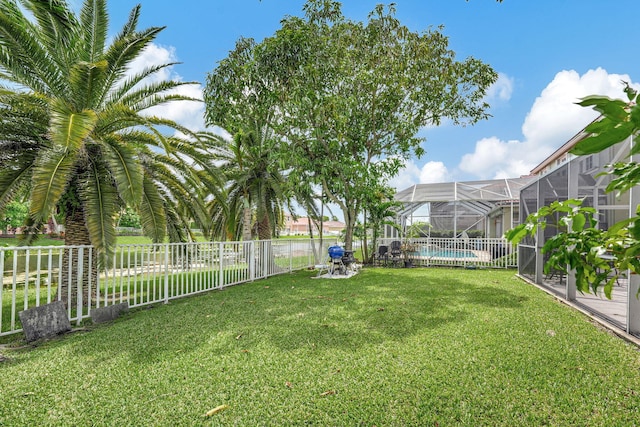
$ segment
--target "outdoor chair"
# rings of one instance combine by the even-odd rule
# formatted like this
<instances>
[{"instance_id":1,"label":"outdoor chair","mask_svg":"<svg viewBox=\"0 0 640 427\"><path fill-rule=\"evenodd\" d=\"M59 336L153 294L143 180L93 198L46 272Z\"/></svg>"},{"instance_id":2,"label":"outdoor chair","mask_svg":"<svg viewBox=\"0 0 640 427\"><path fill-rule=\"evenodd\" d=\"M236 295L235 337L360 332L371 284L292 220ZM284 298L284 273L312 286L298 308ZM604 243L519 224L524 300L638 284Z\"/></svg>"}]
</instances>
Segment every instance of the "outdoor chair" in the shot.
<instances>
[{"instance_id":1,"label":"outdoor chair","mask_svg":"<svg viewBox=\"0 0 640 427\"><path fill-rule=\"evenodd\" d=\"M386 266L389 260L389 247L385 245L382 245L378 247L378 251L374 254L374 264L381 266L383 265Z\"/></svg>"},{"instance_id":2,"label":"outdoor chair","mask_svg":"<svg viewBox=\"0 0 640 427\"><path fill-rule=\"evenodd\" d=\"M402 245L400 241L392 241L390 247L391 262L393 266L394 266L401 261L402 252L401 249Z\"/></svg>"}]
</instances>

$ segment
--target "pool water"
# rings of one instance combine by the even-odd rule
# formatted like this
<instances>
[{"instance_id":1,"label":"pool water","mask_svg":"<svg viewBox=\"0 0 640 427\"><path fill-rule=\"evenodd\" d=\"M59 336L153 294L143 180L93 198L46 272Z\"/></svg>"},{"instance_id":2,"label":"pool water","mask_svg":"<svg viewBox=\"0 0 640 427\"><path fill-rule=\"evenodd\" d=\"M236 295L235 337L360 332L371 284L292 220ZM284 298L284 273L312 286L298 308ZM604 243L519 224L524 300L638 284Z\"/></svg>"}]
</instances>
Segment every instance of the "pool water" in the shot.
<instances>
[{"instance_id":1,"label":"pool water","mask_svg":"<svg viewBox=\"0 0 640 427\"><path fill-rule=\"evenodd\" d=\"M447 249L431 249L423 248L420 252L421 256L429 257L450 258L458 259L463 258L478 258L472 251L465 250Z\"/></svg>"}]
</instances>

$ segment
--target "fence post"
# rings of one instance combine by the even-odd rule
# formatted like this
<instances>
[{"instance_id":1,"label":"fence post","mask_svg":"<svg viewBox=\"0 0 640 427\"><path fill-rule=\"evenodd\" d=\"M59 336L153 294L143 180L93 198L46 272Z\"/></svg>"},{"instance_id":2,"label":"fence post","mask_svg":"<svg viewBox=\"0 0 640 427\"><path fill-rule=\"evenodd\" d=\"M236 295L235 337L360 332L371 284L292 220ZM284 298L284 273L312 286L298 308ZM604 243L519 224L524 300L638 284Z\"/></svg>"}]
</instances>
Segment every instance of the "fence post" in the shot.
<instances>
[{"instance_id":1,"label":"fence post","mask_svg":"<svg viewBox=\"0 0 640 427\"><path fill-rule=\"evenodd\" d=\"M263 240L259 241L263 248L262 253L263 274L263 278L269 277L269 253L273 254L273 248L271 240ZM269 244L266 243L269 242Z\"/></svg>"},{"instance_id":2,"label":"fence post","mask_svg":"<svg viewBox=\"0 0 640 427\"><path fill-rule=\"evenodd\" d=\"M164 284L164 304L168 304L169 300L169 256L168 258L169 252L169 246L168 242L165 246L164 267L165 267Z\"/></svg>"},{"instance_id":3,"label":"fence post","mask_svg":"<svg viewBox=\"0 0 640 427\"><path fill-rule=\"evenodd\" d=\"M93 261L94 263L93 256L93 246L88 248L89 253L88 256L88 275L87 286L88 290L87 294L88 298L86 302L87 304L87 315L91 315L91 301L92 291ZM96 277L100 274L97 272ZM96 270L97 271L97 267Z\"/></svg>"},{"instance_id":4,"label":"fence post","mask_svg":"<svg viewBox=\"0 0 640 427\"><path fill-rule=\"evenodd\" d=\"M4 281L4 260L5 254L4 250L0 248L0 333L2 333L2 313L3 301Z\"/></svg>"},{"instance_id":5,"label":"fence post","mask_svg":"<svg viewBox=\"0 0 640 427\"><path fill-rule=\"evenodd\" d=\"M219 245L219 281L218 286L221 290L222 289L224 285L224 268L223 264L224 248L224 243L220 242Z\"/></svg>"},{"instance_id":6,"label":"fence post","mask_svg":"<svg viewBox=\"0 0 640 427\"><path fill-rule=\"evenodd\" d=\"M292 272L293 270L293 241L291 240L289 240L289 272Z\"/></svg>"},{"instance_id":7,"label":"fence post","mask_svg":"<svg viewBox=\"0 0 640 427\"><path fill-rule=\"evenodd\" d=\"M212 241L209 247L209 265L211 268L211 272L210 276L211 276L209 284L209 289L214 289L215 278L216 271L215 267L216 263L216 252L215 250L216 244Z\"/></svg>"},{"instance_id":8,"label":"fence post","mask_svg":"<svg viewBox=\"0 0 640 427\"><path fill-rule=\"evenodd\" d=\"M76 300L77 298L76 315L77 317L76 324L80 325L82 319L83 305L83 282L84 260L84 247L81 245L78 249L77 266L78 264L77 279L77 291Z\"/></svg>"},{"instance_id":9,"label":"fence post","mask_svg":"<svg viewBox=\"0 0 640 427\"><path fill-rule=\"evenodd\" d=\"M249 261L248 259L249 265L249 280L253 282L256 278L255 265L255 242L256 241L252 240L249 243L248 253Z\"/></svg>"}]
</instances>

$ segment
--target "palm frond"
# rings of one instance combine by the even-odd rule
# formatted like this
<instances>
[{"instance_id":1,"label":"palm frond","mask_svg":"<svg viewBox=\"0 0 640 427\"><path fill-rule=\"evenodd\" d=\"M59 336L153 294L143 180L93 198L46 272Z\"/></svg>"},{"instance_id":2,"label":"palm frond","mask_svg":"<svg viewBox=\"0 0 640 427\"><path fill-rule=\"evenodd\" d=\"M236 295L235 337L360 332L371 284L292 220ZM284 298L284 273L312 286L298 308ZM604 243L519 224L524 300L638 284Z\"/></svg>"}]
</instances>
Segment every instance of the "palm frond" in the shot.
<instances>
[{"instance_id":1,"label":"palm frond","mask_svg":"<svg viewBox=\"0 0 640 427\"><path fill-rule=\"evenodd\" d=\"M120 38L116 38L107 49L104 55L104 59L110 64L106 86L111 88L115 88L118 82L127 74L130 63L142 54L141 53L155 38L165 27L152 27L141 32L133 31L128 31Z\"/></svg>"},{"instance_id":2,"label":"palm frond","mask_svg":"<svg viewBox=\"0 0 640 427\"><path fill-rule=\"evenodd\" d=\"M114 185L109 176L109 172L103 168L100 162L90 161L89 169L79 189L81 199L85 208L85 220L91 242L97 251L99 268L106 267L112 259L116 240L115 215L118 211L118 197Z\"/></svg>"},{"instance_id":3,"label":"palm frond","mask_svg":"<svg viewBox=\"0 0 640 427\"><path fill-rule=\"evenodd\" d=\"M69 44L74 40L74 32L78 25L75 16L69 8L66 0L50 0L46 1L30 0L22 0L21 2L33 15L41 32L41 37L46 41L48 45L62 45L68 49L72 48Z\"/></svg>"},{"instance_id":4,"label":"palm frond","mask_svg":"<svg viewBox=\"0 0 640 427\"><path fill-rule=\"evenodd\" d=\"M118 83L118 85L109 95L105 100L106 105L123 102L123 97L129 93L133 88L146 78L151 76L160 71L166 68L179 64L178 62L171 62L163 64L155 65L148 67L134 75L129 75Z\"/></svg>"},{"instance_id":5,"label":"palm frond","mask_svg":"<svg viewBox=\"0 0 640 427\"><path fill-rule=\"evenodd\" d=\"M174 243L183 242L187 242L190 236L186 230L189 230L189 224L185 224L183 217L176 212L172 205L164 202L164 206L167 220L167 231L170 242Z\"/></svg>"},{"instance_id":6,"label":"palm frond","mask_svg":"<svg viewBox=\"0 0 640 427\"><path fill-rule=\"evenodd\" d=\"M106 0L85 0L80 13L81 23L81 27L84 33L83 35L84 45L81 51L86 56L85 61L92 63L98 62L101 58L105 48L108 26L108 18Z\"/></svg>"},{"instance_id":7,"label":"palm frond","mask_svg":"<svg viewBox=\"0 0 640 427\"><path fill-rule=\"evenodd\" d=\"M135 32L138 22L141 8L141 4L136 4L130 12L129 17L127 21L123 26L118 34L114 37L114 42L131 36Z\"/></svg>"},{"instance_id":8,"label":"palm frond","mask_svg":"<svg viewBox=\"0 0 640 427\"><path fill-rule=\"evenodd\" d=\"M54 144L64 147L68 150L73 151L79 150L85 142L86 138L90 135L94 128L97 121L97 114L91 110L84 110L80 112L75 111L63 102L59 100L52 104L51 109L50 137Z\"/></svg>"},{"instance_id":9,"label":"palm frond","mask_svg":"<svg viewBox=\"0 0 640 427\"><path fill-rule=\"evenodd\" d=\"M0 170L0 211L2 211L8 203L16 198L23 190L29 186L31 178L33 163L27 163L20 169L6 169Z\"/></svg>"},{"instance_id":10,"label":"palm frond","mask_svg":"<svg viewBox=\"0 0 640 427\"><path fill-rule=\"evenodd\" d=\"M162 243L164 239L166 230L166 219L164 215L163 202L157 188L149 178L145 177L143 181L143 195L139 210L142 228L145 235L151 238L154 243Z\"/></svg>"},{"instance_id":11,"label":"palm frond","mask_svg":"<svg viewBox=\"0 0 640 427\"><path fill-rule=\"evenodd\" d=\"M187 86L198 85L198 82L165 81L147 85L135 91L122 96L118 101L130 106L135 111L144 111L162 104L173 101L183 101L202 102L202 99L180 94L173 91L183 86Z\"/></svg>"},{"instance_id":12,"label":"palm frond","mask_svg":"<svg viewBox=\"0 0 640 427\"><path fill-rule=\"evenodd\" d=\"M50 93L54 91L62 91L65 85L62 80L59 66L47 51L45 46L39 41L41 30L25 17L19 7L13 2L2 1L0 5L0 67L4 72L3 79L29 88L40 93Z\"/></svg>"},{"instance_id":13,"label":"palm frond","mask_svg":"<svg viewBox=\"0 0 640 427\"><path fill-rule=\"evenodd\" d=\"M75 170L75 164L78 152L67 150L61 147L54 147L53 149L47 150L42 150L32 173L32 185L30 211L30 216L37 222L45 222L53 211L58 201L66 189L67 185Z\"/></svg>"},{"instance_id":14,"label":"palm frond","mask_svg":"<svg viewBox=\"0 0 640 427\"><path fill-rule=\"evenodd\" d=\"M98 118L95 129L95 134L119 133L136 134L138 126L145 126L146 120L124 104L112 104L99 111ZM144 132L145 138L149 136L148 132Z\"/></svg>"},{"instance_id":15,"label":"palm frond","mask_svg":"<svg viewBox=\"0 0 640 427\"><path fill-rule=\"evenodd\" d=\"M198 226L207 232L210 228L208 218L209 217L206 206L204 202L206 189L198 179L196 175L192 174L188 169L182 170L169 166L165 166L155 161L146 166L147 173L153 177L155 181L162 185L165 200L171 201L174 206L178 206L183 214L183 221L186 225L192 220L196 222Z\"/></svg>"},{"instance_id":16,"label":"palm frond","mask_svg":"<svg viewBox=\"0 0 640 427\"><path fill-rule=\"evenodd\" d=\"M122 140L121 135L117 135L113 134L103 140L103 154L117 187L119 195L125 203L135 208L139 205L142 197L143 175L142 169L137 160L137 156L135 150L127 146L126 142Z\"/></svg>"},{"instance_id":17,"label":"palm frond","mask_svg":"<svg viewBox=\"0 0 640 427\"><path fill-rule=\"evenodd\" d=\"M97 106L105 91L104 83L106 79L106 71L109 65L104 59L96 62L86 62L84 61L78 62L71 67L69 77L71 93L71 100L72 98L75 110L82 110L94 108Z\"/></svg>"}]
</instances>

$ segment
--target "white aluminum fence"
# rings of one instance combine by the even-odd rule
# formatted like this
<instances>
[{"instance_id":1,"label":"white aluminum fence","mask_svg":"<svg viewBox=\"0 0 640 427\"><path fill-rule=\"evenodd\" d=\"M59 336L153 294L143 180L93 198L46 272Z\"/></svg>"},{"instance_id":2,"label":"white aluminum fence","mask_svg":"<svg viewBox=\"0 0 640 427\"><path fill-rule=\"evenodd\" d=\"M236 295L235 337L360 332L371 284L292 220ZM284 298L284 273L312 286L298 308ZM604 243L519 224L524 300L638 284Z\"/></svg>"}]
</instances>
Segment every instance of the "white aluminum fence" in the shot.
<instances>
[{"instance_id":1,"label":"white aluminum fence","mask_svg":"<svg viewBox=\"0 0 640 427\"><path fill-rule=\"evenodd\" d=\"M437 266L479 268L515 268L518 264L518 251L506 239L500 238L421 238L402 241L398 239L382 239L378 241L378 246L383 245L389 248L388 257L377 263L395 266L403 266L406 259L414 266ZM392 241L410 243L410 251L403 250L398 254L391 254ZM402 249L406 249L408 245L403 245Z\"/></svg>"},{"instance_id":2,"label":"white aluminum fence","mask_svg":"<svg viewBox=\"0 0 640 427\"><path fill-rule=\"evenodd\" d=\"M73 307L66 307L70 320L79 324L84 319L89 317L92 309L125 302L134 307L164 302L178 298L314 266L326 256L328 246L335 244L335 240L325 240L322 248L317 240L292 239L264 241L117 245L111 268L100 273L89 274L96 270L94 249L88 246L0 247L0 336L22 332L18 312L63 298L57 293L59 283L68 283L67 296L70 301L72 294L79 295Z\"/></svg>"}]
</instances>

